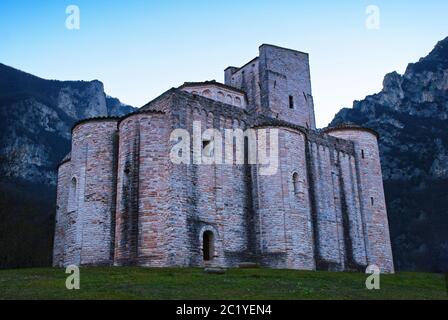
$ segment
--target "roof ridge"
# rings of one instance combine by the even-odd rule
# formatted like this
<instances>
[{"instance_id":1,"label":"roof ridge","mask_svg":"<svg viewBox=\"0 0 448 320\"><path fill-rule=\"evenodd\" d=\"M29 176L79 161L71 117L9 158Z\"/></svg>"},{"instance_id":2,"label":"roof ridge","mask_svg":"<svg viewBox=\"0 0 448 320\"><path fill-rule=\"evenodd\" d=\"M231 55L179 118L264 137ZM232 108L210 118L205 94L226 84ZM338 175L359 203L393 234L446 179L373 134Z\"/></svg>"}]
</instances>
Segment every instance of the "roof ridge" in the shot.
<instances>
[{"instance_id":1,"label":"roof ridge","mask_svg":"<svg viewBox=\"0 0 448 320\"><path fill-rule=\"evenodd\" d=\"M223 83L219 82L215 80L207 80L209 81L195 82L185 82L177 89L181 89L190 86L209 85L215 85L230 89L231 90L236 91L245 94L247 93L243 90L233 86Z\"/></svg>"}]
</instances>

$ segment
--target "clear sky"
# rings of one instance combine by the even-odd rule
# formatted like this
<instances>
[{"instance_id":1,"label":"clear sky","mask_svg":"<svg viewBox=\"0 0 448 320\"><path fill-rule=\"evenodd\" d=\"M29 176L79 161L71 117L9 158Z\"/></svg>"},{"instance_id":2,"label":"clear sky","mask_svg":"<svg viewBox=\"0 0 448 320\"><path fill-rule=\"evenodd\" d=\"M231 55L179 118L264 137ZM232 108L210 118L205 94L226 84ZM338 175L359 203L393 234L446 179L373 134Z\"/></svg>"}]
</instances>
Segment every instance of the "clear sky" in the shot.
<instances>
[{"instance_id":1,"label":"clear sky","mask_svg":"<svg viewBox=\"0 0 448 320\"><path fill-rule=\"evenodd\" d=\"M85 0L59 1L1 0L0 5L0 62L47 79L70 80L99 80L104 83L106 92L133 106L140 107L168 89L180 85L186 81L223 80L223 71L228 65L239 66L257 56L259 44L269 43L310 53L312 82L318 127L326 126L341 107L352 107L352 102L379 91L385 74L394 70L403 73L408 63L416 61L430 51L438 41L448 36L448 0L409 1L399 0L344 1L256 0L165 0L161 1L141 0ZM66 7L76 4L80 10L80 30L66 29ZM369 4L379 7L379 29L367 29L365 20L374 16L365 13Z\"/></svg>"}]
</instances>

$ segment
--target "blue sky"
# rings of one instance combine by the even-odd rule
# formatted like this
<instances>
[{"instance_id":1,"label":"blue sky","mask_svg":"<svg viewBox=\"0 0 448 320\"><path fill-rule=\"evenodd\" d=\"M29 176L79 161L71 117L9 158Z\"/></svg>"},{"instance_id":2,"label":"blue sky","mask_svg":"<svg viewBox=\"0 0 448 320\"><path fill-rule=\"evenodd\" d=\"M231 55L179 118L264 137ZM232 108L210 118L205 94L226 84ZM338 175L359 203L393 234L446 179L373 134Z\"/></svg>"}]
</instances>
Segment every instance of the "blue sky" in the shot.
<instances>
[{"instance_id":1,"label":"blue sky","mask_svg":"<svg viewBox=\"0 0 448 320\"><path fill-rule=\"evenodd\" d=\"M395 0L348 1L230 0L165 1L135 0L57 1L1 0L0 5L0 62L47 79L70 80L101 80L105 85L106 92L138 108L165 91L186 81L223 80L223 70L230 65L238 66L257 56L259 44L270 43L310 53L312 81L318 126L325 127L341 107L351 107L353 100L358 100L381 89L384 75L394 70L403 73L408 63L416 61L430 51L438 41L448 36L448 0L409 1ZM80 8L80 30L68 30L65 26L67 6L73 4ZM380 30L370 30L365 27L367 5L376 5L380 10Z\"/></svg>"}]
</instances>

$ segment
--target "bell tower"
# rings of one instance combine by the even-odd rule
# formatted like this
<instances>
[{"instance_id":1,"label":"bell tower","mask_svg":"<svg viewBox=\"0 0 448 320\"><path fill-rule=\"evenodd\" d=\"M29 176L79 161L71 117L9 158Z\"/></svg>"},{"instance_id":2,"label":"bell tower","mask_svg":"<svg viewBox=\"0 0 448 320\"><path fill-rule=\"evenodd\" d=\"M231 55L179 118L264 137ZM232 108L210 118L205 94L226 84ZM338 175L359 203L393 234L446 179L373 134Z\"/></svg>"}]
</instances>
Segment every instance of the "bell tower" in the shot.
<instances>
[{"instance_id":1,"label":"bell tower","mask_svg":"<svg viewBox=\"0 0 448 320\"><path fill-rule=\"evenodd\" d=\"M278 47L273 45L263 44L259 49L259 56L249 62L240 68L228 67L225 71L225 83L245 91L249 102L249 109L261 114L289 122L310 129L316 129L314 110L314 105L311 86L309 59L308 54L294 50Z\"/></svg>"},{"instance_id":2,"label":"bell tower","mask_svg":"<svg viewBox=\"0 0 448 320\"><path fill-rule=\"evenodd\" d=\"M289 49L265 44L260 47L259 66L261 94L260 99L261 109L269 113L271 117L286 121L311 129L316 129L314 110L314 105L311 86L309 59L309 54Z\"/></svg>"}]
</instances>

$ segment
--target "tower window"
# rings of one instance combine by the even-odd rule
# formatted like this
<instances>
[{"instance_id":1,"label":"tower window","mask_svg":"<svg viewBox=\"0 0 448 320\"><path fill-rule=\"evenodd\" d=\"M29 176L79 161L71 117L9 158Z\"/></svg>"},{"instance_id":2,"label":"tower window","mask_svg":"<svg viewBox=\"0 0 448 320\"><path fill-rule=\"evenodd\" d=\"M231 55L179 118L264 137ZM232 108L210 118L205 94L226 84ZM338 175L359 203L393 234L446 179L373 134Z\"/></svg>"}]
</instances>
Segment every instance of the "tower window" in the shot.
<instances>
[{"instance_id":1,"label":"tower window","mask_svg":"<svg viewBox=\"0 0 448 320\"><path fill-rule=\"evenodd\" d=\"M298 173L294 173L293 176L293 184L294 194L299 195L297 194L301 193L301 191L299 177Z\"/></svg>"},{"instance_id":2,"label":"tower window","mask_svg":"<svg viewBox=\"0 0 448 320\"><path fill-rule=\"evenodd\" d=\"M361 150L362 159L365 159L365 154L364 150Z\"/></svg>"},{"instance_id":3,"label":"tower window","mask_svg":"<svg viewBox=\"0 0 448 320\"><path fill-rule=\"evenodd\" d=\"M374 199L375 198L371 197L371 205L374 206Z\"/></svg>"},{"instance_id":4,"label":"tower window","mask_svg":"<svg viewBox=\"0 0 448 320\"><path fill-rule=\"evenodd\" d=\"M294 98L293 96L289 96L289 107L290 109L294 109Z\"/></svg>"},{"instance_id":5,"label":"tower window","mask_svg":"<svg viewBox=\"0 0 448 320\"><path fill-rule=\"evenodd\" d=\"M70 183L68 198L68 211L71 212L76 211L77 209L77 179L74 177L73 177Z\"/></svg>"}]
</instances>

